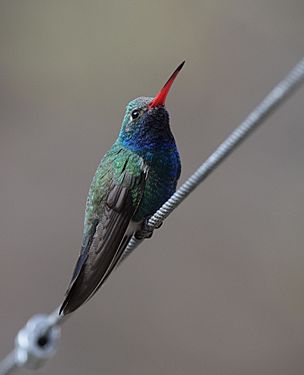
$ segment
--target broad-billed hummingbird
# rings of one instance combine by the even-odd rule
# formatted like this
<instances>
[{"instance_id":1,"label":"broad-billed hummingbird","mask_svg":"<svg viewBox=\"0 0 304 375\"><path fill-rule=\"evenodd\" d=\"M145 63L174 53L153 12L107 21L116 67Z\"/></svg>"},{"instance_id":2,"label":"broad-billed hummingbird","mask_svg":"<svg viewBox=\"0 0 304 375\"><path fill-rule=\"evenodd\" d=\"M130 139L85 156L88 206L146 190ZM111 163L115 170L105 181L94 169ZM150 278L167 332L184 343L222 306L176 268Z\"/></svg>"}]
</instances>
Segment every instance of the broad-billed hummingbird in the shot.
<instances>
[{"instance_id":1,"label":"broad-billed hummingbird","mask_svg":"<svg viewBox=\"0 0 304 375\"><path fill-rule=\"evenodd\" d=\"M60 313L65 315L71 313L91 298L102 285L117 265L130 239L134 235L139 238L152 236L147 227L147 221L170 197L175 192L181 169L180 159L176 144L169 125L169 115L165 107L166 98L174 80L183 66L184 62L176 69L159 93L154 97L140 97L133 100L127 105L120 132L117 139L111 148L101 160L91 184L86 204L82 245L80 254L68 289L60 309Z\"/></svg>"}]
</instances>

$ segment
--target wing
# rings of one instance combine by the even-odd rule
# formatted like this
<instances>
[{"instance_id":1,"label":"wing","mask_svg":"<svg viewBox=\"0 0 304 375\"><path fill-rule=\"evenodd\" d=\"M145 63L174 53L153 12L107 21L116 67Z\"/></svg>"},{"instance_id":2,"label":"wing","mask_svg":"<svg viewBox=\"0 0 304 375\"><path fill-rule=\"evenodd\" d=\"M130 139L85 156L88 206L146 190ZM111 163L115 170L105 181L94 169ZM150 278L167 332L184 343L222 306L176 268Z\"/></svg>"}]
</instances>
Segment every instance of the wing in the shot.
<instances>
[{"instance_id":1,"label":"wing","mask_svg":"<svg viewBox=\"0 0 304 375\"><path fill-rule=\"evenodd\" d=\"M128 226L141 200L144 189L146 177L146 171L143 167L139 174L130 173L125 164L123 172L119 181L113 176L108 194L103 202L99 207L97 217L94 218L84 238L82 250L75 268L71 283L60 310L65 315L72 312L92 297L99 288L104 282L115 267L119 260L125 248L132 233L127 233Z\"/></svg>"}]
</instances>

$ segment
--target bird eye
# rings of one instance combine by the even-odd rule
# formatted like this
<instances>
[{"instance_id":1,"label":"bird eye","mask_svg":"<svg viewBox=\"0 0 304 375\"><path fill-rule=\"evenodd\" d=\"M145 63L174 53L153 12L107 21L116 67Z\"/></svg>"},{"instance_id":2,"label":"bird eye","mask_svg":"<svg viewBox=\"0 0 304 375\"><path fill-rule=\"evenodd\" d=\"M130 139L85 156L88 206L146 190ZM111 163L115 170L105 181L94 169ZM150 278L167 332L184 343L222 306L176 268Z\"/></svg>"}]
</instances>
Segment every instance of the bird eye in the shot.
<instances>
[{"instance_id":1,"label":"bird eye","mask_svg":"<svg viewBox=\"0 0 304 375\"><path fill-rule=\"evenodd\" d=\"M133 120L138 118L140 114L140 111L137 109L136 109L131 112L131 116Z\"/></svg>"}]
</instances>

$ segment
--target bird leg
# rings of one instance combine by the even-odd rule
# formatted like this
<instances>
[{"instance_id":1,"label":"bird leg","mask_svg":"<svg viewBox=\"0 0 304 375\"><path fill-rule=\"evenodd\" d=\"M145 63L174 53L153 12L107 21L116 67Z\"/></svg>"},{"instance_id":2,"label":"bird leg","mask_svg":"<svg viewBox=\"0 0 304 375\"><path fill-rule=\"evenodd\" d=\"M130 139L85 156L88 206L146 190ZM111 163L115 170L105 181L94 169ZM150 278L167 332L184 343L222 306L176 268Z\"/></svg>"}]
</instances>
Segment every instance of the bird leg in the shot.
<instances>
[{"instance_id":1,"label":"bird leg","mask_svg":"<svg viewBox=\"0 0 304 375\"><path fill-rule=\"evenodd\" d=\"M151 228L148 223L150 219L151 215L150 217L146 218L143 222L142 228L137 232L135 234L135 238L139 240L147 239L151 238L154 231L154 229L156 229L160 228L163 223L162 222L157 226L155 228Z\"/></svg>"}]
</instances>

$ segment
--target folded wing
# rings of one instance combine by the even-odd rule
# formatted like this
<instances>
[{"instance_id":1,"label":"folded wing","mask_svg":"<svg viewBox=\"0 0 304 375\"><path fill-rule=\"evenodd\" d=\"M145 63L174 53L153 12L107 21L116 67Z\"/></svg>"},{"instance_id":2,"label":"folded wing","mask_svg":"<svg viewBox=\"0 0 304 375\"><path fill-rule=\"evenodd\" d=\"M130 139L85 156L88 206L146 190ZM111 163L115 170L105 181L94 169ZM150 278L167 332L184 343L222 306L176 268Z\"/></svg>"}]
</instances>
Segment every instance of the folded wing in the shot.
<instances>
[{"instance_id":1,"label":"folded wing","mask_svg":"<svg viewBox=\"0 0 304 375\"><path fill-rule=\"evenodd\" d=\"M129 224L139 204L143 194L146 176L145 175L145 170L135 176L125 171L120 183L112 181L108 194L98 210L98 215L94 218L84 239L82 250L75 268L71 283L65 297L65 299L60 309L60 313L66 314L71 313L93 296L95 293L108 277L119 261L128 242L132 235L132 232L128 231Z\"/></svg>"}]
</instances>

